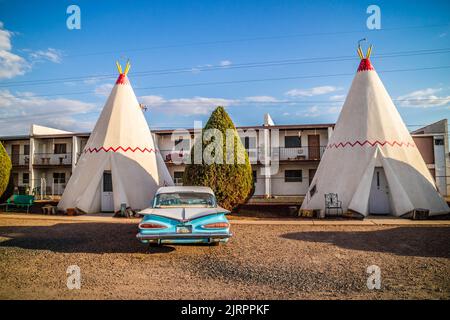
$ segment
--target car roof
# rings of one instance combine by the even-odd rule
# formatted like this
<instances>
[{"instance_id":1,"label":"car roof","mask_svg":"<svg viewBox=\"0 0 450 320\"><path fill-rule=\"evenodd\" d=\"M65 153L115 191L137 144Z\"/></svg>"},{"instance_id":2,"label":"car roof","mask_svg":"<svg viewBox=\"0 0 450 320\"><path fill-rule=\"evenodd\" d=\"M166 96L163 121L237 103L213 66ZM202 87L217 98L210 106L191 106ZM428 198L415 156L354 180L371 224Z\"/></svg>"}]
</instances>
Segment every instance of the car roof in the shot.
<instances>
[{"instance_id":1,"label":"car roof","mask_svg":"<svg viewBox=\"0 0 450 320\"><path fill-rule=\"evenodd\" d=\"M167 186L165 187L161 187L157 190L156 194L168 193L185 192L204 193L208 193L214 195L214 193L212 189L208 187L200 186Z\"/></svg>"}]
</instances>

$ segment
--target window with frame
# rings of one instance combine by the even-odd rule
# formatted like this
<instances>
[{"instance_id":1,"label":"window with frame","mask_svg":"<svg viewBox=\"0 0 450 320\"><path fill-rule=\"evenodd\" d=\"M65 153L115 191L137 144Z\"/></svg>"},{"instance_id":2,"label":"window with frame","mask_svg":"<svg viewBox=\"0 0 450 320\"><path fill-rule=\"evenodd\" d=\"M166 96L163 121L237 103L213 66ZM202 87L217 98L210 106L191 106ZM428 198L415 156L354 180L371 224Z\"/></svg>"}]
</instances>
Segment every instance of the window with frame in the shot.
<instances>
[{"instance_id":1,"label":"window with frame","mask_svg":"<svg viewBox=\"0 0 450 320\"><path fill-rule=\"evenodd\" d=\"M30 153L30 145L27 144L23 146L24 150L24 155L29 155Z\"/></svg>"},{"instance_id":2,"label":"window with frame","mask_svg":"<svg viewBox=\"0 0 450 320\"><path fill-rule=\"evenodd\" d=\"M53 175L53 182L58 184L61 183L65 183L65 173L63 172L54 172Z\"/></svg>"},{"instance_id":3,"label":"window with frame","mask_svg":"<svg viewBox=\"0 0 450 320\"><path fill-rule=\"evenodd\" d=\"M183 176L184 172L182 171L175 171L174 174L174 183L177 185L182 185L183 183Z\"/></svg>"},{"instance_id":4,"label":"window with frame","mask_svg":"<svg viewBox=\"0 0 450 320\"><path fill-rule=\"evenodd\" d=\"M438 138L434 140L434 144L437 145L444 145L444 139Z\"/></svg>"},{"instance_id":5,"label":"window with frame","mask_svg":"<svg viewBox=\"0 0 450 320\"><path fill-rule=\"evenodd\" d=\"M285 170L285 182L302 182L302 170Z\"/></svg>"},{"instance_id":6,"label":"window with frame","mask_svg":"<svg viewBox=\"0 0 450 320\"><path fill-rule=\"evenodd\" d=\"M68 145L64 144L54 144L54 154L64 154L68 153L66 151L66 146Z\"/></svg>"},{"instance_id":7,"label":"window with frame","mask_svg":"<svg viewBox=\"0 0 450 320\"><path fill-rule=\"evenodd\" d=\"M257 171L255 170L252 171L253 179L253 181L256 185L257 181Z\"/></svg>"},{"instance_id":8,"label":"window with frame","mask_svg":"<svg viewBox=\"0 0 450 320\"><path fill-rule=\"evenodd\" d=\"M25 184L29 184L29 173L23 173L22 176L22 183Z\"/></svg>"},{"instance_id":9,"label":"window with frame","mask_svg":"<svg viewBox=\"0 0 450 320\"><path fill-rule=\"evenodd\" d=\"M285 148L300 148L302 147L301 142L301 138L297 136L285 136Z\"/></svg>"}]
</instances>

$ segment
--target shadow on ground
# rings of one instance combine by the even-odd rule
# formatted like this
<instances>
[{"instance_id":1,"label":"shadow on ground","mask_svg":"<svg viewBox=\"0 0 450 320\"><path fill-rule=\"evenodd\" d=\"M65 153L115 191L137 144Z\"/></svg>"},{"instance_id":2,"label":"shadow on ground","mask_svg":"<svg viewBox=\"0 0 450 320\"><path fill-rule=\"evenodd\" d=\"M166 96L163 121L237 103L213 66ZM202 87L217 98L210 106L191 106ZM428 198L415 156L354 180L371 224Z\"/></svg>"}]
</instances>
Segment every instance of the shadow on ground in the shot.
<instances>
[{"instance_id":1,"label":"shadow on ground","mask_svg":"<svg viewBox=\"0 0 450 320\"><path fill-rule=\"evenodd\" d=\"M0 242L0 247L17 247L26 249L41 250L49 250L54 252L71 253L142 253L146 252L157 253L167 253L176 249L170 246L152 247L149 252L148 246L139 242L136 238L137 228L136 224L108 223L62 223L49 226L0 226L0 237L7 239Z\"/></svg>"},{"instance_id":2,"label":"shadow on ground","mask_svg":"<svg viewBox=\"0 0 450 320\"><path fill-rule=\"evenodd\" d=\"M389 253L395 254L401 256L436 257L450 258L450 227L398 227L373 231L353 231L349 232L343 231L316 231L288 233L281 235L282 238L294 240L313 242L328 243L345 249Z\"/></svg>"}]
</instances>

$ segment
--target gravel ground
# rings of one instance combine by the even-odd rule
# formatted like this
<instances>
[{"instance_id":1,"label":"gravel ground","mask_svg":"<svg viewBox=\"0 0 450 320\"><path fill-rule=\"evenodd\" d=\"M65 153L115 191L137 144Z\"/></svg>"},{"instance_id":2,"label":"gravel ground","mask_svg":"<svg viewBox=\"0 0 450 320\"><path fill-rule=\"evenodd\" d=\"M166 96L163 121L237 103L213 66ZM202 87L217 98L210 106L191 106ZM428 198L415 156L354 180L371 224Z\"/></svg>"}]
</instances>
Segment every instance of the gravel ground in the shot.
<instances>
[{"instance_id":1,"label":"gravel ground","mask_svg":"<svg viewBox=\"0 0 450 320\"><path fill-rule=\"evenodd\" d=\"M450 227L308 226L282 225L233 225L233 231L235 235L228 244L218 246L188 245L168 246L149 249L135 239L136 225L127 223L102 223L47 221L41 220L29 221L10 219L0 219L0 299L366 299L450 299ZM68 290L66 286L66 268L74 263L81 268L82 286L80 290ZM367 277L366 268L374 264L381 268L382 285L380 290L368 290L366 284Z\"/></svg>"}]
</instances>

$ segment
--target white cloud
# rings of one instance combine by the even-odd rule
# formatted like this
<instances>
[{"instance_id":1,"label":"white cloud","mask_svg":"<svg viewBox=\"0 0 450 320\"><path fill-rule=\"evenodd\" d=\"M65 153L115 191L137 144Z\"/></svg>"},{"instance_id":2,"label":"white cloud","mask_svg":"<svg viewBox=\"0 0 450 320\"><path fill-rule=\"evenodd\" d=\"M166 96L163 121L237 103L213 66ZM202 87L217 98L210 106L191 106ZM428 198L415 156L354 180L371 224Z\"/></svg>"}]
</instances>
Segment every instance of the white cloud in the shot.
<instances>
[{"instance_id":1,"label":"white cloud","mask_svg":"<svg viewBox=\"0 0 450 320\"><path fill-rule=\"evenodd\" d=\"M12 32L5 29L3 24L0 20L0 50L5 50L10 51L12 48L11 41L11 37L13 34Z\"/></svg>"},{"instance_id":2,"label":"white cloud","mask_svg":"<svg viewBox=\"0 0 450 320\"><path fill-rule=\"evenodd\" d=\"M156 110L159 112L170 114L177 114L189 116L190 115L207 115L218 106L244 106L251 103L260 104L264 104L281 103L286 102L271 96L252 96L234 99L221 98L201 97L186 98L166 99L164 97L155 95L151 95L147 96L142 96L137 99L151 110Z\"/></svg>"},{"instance_id":3,"label":"white cloud","mask_svg":"<svg viewBox=\"0 0 450 320\"><path fill-rule=\"evenodd\" d=\"M271 96L252 96L244 98L244 101L251 102L269 103L274 103L279 102L281 101L276 98Z\"/></svg>"},{"instance_id":4,"label":"white cloud","mask_svg":"<svg viewBox=\"0 0 450 320\"><path fill-rule=\"evenodd\" d=\"M183 115L187 116L192 115L207 115L211 112L218 106L228 106L237 101L235 100L220 98L197 97L189 98L166 99L160 96L150 95L152 96L142 96L138 98L139 102L147 106L150 110L154 110L158 112Z\"/></svg>"},{"instance_id":5,"label":"white cloud","mask_svg":"<svg viewBox=\"0 0 450 320\"><path fill-rule=\"evenodd\" d=\"M114 85L110 83L107 83L100 85L95 88L94 93L97 95L106 97L109 96L110 93Z\"/></svg>"},{"instance_id":6,"label":"white cloud","mask_svg":"<svg viewBox=\"0 0 450 320\"><path fill-rule=\"evenodd\" d=\"M307 117L317 117L327 115L336 114L340 112L342 107L340 106L324 107L312 106L303 111L299 111L295 114L298 116Z\"/></svg>"},{"instance_id":7,"label":"white cloud","mask_svg":"<svg viewBox=\"0 0 450 320\"><path fill-rule=\"evenodd\" d=\"M332 101L338 101L345 100L346 96L347 95L334 95L329 98Z\"/></svg>"},{"instance_id":8,"label":"white cloud","mask_svg":"<svg viewBox=\"0 0 450 320\"><path fill-rule=\"evenodd\" d=\"M443 90L441 88L425 88L427 89L418 90L398 97L397 101L401 107L409 107L424 108L445 106L450 103L450 96L439 96L435 94Z\"/></svg>"},{"instance_id":9,"label":"white cloud","mask_svg":"<svg viewBox=\"0 0 450 320\"><path fill-rule=\"evenodd\" d=\"M223 60L221 61L220 62L220 66L224 67L229 66L233 63L229 60Z\"/></svg>"},{"instance_id":10,"label":"white cloud","mask_svg":"<svg viewBox=\"0 0 450 320\"><path fill-rule=\"evenodd\" d=\"M24 134L28 133L30 125L34 123L37 124L55 127L62 129L74 131L80 131L92 129L94 121L80 119L79 116L85 116L91 113L98 111L96 105L94 104L72 99L60 98L50 99L36 96L29 92L21 93L13 93L8 90L0 90L0 135L5 135Z\"/></svg>"},{"instance_id":11,"label":"white cloud","mask_svg":"<svg viewBox=\"0 0 450 320\"><path fill-rule=\"evenodd\" d=\"M317 86L319 87L315 87L307 89L293 89L286 92L285 94L292 97L298 97L296 96L304 97L308 97L327 94L331 93L342 89L337 87L331 86Z\"/></svg>"},{"instance_id":12,"label":"white cloud","mask_svg":"<svg viewBox=\"0 0 450 320\"><path fill-rule=\"evenodd\" d=\"M4 78L9 79L19 75L23 75L24 74L31 69L30 64L22 57L11 52L12 48L11 37L13 36L13 32L5 29L2 22L0 22L0 79Z\"/></svg>"},{"instance_id":13,"label":"white cloud","mask_svg":"<svg viewBox=\"0 0 450 320\"><path fill-rule=\"evenodd\" d=\"M101 79L98 77L91 77L82 81L84 82L82 83L90 85L95 84L97 84Z\"/></svg>"},{"instance_id":14,"label":"white cloud","mask_svg":"<svg viewBox=\"0 0 450 320\"><path fill-rule=\"evenodd\" d=\"M32 62L38 62L49 61L55 63L61 63L62 59L62 52L59 50L53 48L49 48L46 50L42 50L32 51L29 55Z\"/></svg>"},{"instance_id":15,"label":"white cloud","mask_svg":"<svg viewBox=\"0 0 450 320\"><path fill-rule=\"evenodd\" d=\"M25 49L22 51L28 52L28 60L23 57L12 52L13 47L12 45L11 38L15 33L9 30L5 29L3 24L0 20L0 79L10 79L28 72L31 71L33 64L37 62L49 61L55 63L60 63L62 55L60 50L49 48L46 50L40 50L34 51Z\"/></svg>"}]
</instances>

